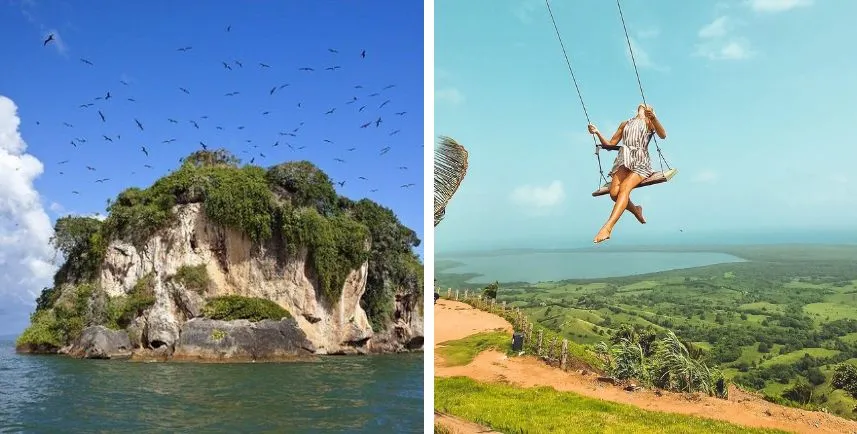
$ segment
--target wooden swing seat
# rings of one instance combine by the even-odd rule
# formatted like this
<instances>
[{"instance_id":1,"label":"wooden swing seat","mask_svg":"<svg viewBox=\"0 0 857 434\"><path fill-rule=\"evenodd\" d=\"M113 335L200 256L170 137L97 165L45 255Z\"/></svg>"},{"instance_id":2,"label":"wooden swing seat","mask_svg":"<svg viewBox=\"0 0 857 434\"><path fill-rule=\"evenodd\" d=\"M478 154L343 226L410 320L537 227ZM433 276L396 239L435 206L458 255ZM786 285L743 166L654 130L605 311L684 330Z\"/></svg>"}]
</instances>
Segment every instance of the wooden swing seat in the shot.
<instances>
[{"instance_id":1,"label":"wooden swing seat","mask_svg":"<svg viewBox=\"0 0 857 434\"><path fill-rule=\"evenodd\" d=\"M677 169L673 168L662 172L656 172L641 182L637 188L663 183L672 179L677 172ZM610 189L611 182L608 182L592 193L592 197L596 197L608 194Z\"/></svg>"}]
</instances>

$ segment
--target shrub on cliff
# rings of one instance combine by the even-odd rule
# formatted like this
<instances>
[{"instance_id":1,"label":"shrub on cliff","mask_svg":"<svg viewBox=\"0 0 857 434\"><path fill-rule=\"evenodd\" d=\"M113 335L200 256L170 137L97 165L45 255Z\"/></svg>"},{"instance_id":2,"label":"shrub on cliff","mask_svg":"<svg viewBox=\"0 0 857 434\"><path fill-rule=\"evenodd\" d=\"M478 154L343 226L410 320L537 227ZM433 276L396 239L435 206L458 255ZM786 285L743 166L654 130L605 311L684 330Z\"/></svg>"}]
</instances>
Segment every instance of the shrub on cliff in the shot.
<instances>
[{"instance_id":1,"label":"shrub on cliff","mask_svg":"<svg viewBox=\"0 0 857 434\"><path fill-rule=\"evenodd\" d=\"M323 292L330 300L338 300L346 279L349 273L360 266L368 257L366 245L368 238L368 231L365 226L344 215L339 215L326 218L322 216L313 208L294 209L284 216L283 233L287 244L294 254L298 246L307 247L308 257Z\"/></svg>"},{"instance_id":2,"label":"shrub on cliff","mask_svg":"<svg viewBox=\"0 0 857 434\"><path fill-rule=\"evenodd\" d=\"M130 188L120 193L116 201L110 204L106 227L108 234L131 242L138 246L143 244L160 230L174 221L173 207L179 203L202 202L206 216L214 222L243 232L254 241L261 241L271 237L273 198L263 169L255 166L237 167L225 152L208 158L206 153L198 152L187 159L179 169L160 179L147 189Z\"/></svg>"},{"instance_id":3,"label":"shrub on cliff","mask_svg":"<svg viewBox=\"0 0 857 434\"><path fill-rule=\"evenodd\" d=\"M187 289L202 295L207 291L211 283L205 264L201 264L196 266L189 266L185 265L178 268L175 275L168 278L182 285Z\"/></svg>"},{"instance_id":4,"label":"shrub on cliff","mask_svg":"<svg viewBox=\"0 0 857 434\"><path fill-rule=\"evenodd\" d=\"M290 313L274 302L266 299L253 297L246 297L235 295L216 297L209 300L203 310L203 316L211 319L228 321L235 320L244 319L255 322L267 319L278 320L285 318L291 318Z\"/></svg>"},{"instance_id":5,"label":"shrub on cliff","mask_svg":"<svg viewBox=\"0 0 857 434\"><path fill-rule=\"evenodd\" d=\"M313 207L323 215L329 215L337 209L338 196L329 177L312 163L307 161L297 161L284 163L271 167L266 174L268 181L276 192L288 197L294 207Z\"/></svg>"},{"instance_id":6,"label":"shrub on cliff","mask_svg":"<svg viewBox=\"0 0 857 434\"><path fill-rule=\"evenodd\" d=\"M422 305L423 271L422 264L412 249L421 243L414 231L404 226L390 209L382 206L368 199L362 199L351 206L350 213L355 219L368 227L372 245L369 257L369 269L365 294L361 300L361 305L369 317L375 331L380 330L391 319L394 296L397 292L411 294L418 304Z\"/></svg>"}]
</instances>

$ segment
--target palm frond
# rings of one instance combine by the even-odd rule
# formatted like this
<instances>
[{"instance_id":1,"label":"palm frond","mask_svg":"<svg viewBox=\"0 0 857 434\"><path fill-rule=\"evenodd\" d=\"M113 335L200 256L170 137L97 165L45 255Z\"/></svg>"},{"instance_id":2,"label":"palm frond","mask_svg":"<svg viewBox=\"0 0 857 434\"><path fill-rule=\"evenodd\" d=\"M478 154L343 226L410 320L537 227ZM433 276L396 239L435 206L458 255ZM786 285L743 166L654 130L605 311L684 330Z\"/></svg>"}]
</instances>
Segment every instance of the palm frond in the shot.
<instances>
[{"instance_id":1,"label":"palm frond","mask_svg":"<svg viewBox=\"0 0 857 434\"><path fill-rule=\"evenodd\" d=\"M466 174L468 167L468 151L453 139L445 136L441 136L439 146L435 149L434 170L434 227L444 218L447 205L458 189Z\"/></svg>"}]
</instances>

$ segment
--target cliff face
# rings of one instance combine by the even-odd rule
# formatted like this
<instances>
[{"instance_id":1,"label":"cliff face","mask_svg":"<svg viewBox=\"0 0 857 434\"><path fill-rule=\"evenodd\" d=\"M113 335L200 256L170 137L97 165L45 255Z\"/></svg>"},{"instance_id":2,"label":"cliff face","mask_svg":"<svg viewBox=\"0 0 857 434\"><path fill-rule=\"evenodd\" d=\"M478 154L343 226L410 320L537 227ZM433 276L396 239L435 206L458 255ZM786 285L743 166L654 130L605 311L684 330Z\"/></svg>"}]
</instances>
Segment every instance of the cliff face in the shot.
<instances>
[{"instance_id":1,"label":"cliff face","mask_svg":"<svg viewBox=\"0 0 857 434\"><path fill-rule=\"evenodd\" d=\"M317 283L307 274L306 248L281 263L261 245L252 242L238 231L213 224L201 210L201 203L178 205L175 211L177 217L175 225L153 237L139 249L129 242L114 240L108 246L100 276L101 287L111 297L122 296L131 292L137 282L153 271L155 303L143 318L146 324L143 342L172 346L178 341L180 328L185 321L200 315L200 309L206 297L229 295L264 298L275 302L290 312L319 353L348 353L365 351L371 348L386 352L408 344L415 331L411 323L397 321L394 328L401 328L401 334L367 345L374 333L366 315L359 303L366 286L368 262L350 272L346 279L339 299L332 304L320 296ZM204 265L212 284L201 294L168 279L182 267ZM414 306L403 306L403 316L411 315Z\"/></svg>"},{"instance_id":2,"label":"cliff face","mask_svg":"<svg viewBox=\"0 0 857 434\"><path fill-rule=\"evenodd\" d=\"M392 214L376 205L358 204L339 198L340 213L326 212L327 218L313 208L309 214L289 200L302 192L294 190L264 197L264 210L272 209L270 219L263 219L268 237L251 236L237 224L223 224L233 217L213 219L203 197L192 200L177 200L166 208L163 197L147 198L153 188L123 193L105 223L74 217L57 225L54 243L68 259L55 278L55 286L44 291L31 326L19 340L19 351L60 352L80 356L127 355L126 332L133 354L184 359L278 359L310 354L345 354L422 350L421 284L412 260L402 260L402 248L388 248L414 242L412 232L395 223ZM233 177L240 167L209 169L187 165L170 176L224 183L221 171ZM130 232L128 228L141 227L141 210L157 217L151 208L158 205L166 223L153 230ZM300 162L298 175L286 174L290 176L320 176L325 189L330 182L313 167ZM251 214L245 203L231 204L240 200L226 200L224 214ZM213 316L209 303L228 298L234 303ZM195 186L173 187L169 195L184 196ZM180 277L187 269L196 269L196 284ZM260 302L277 305L247 310L247 301ZM276 180L290 189L293 185L283 181L282 168ZM383 222L374 226L361 222L374 219ZM272 312L260 317L256 309ZM360 303L372 309L368 315Z\"/></svg>"}]
</instances>

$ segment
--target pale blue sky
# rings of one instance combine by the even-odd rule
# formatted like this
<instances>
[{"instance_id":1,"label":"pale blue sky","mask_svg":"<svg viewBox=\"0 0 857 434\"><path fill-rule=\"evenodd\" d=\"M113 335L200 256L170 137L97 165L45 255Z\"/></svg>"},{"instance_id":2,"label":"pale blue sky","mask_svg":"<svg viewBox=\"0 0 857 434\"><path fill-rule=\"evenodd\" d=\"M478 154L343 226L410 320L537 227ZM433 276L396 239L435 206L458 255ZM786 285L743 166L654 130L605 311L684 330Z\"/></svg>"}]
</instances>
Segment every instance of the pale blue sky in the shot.
<instances>
[{"instance_id":1,"label":"pale blue sky","mask_svg":"<svg viewBox=\"0 0 857 434\"><path fill-rule=\"evenodd\" d=\"M673 243L694 234L731 234L780 229L799 231L852 227L857 218L857 190L853 166L857 153L847 131L857 115L857 59L853 54L857 31L853 25L857 2L845 0L761 0L749 1L623 0L622 7L635 50L647 101L654 106L669 135L660 143L669 163L680 171L671 182L634 191L632 198L643 206L649 223L643 227L629 215L622 218L608 243L660 240ZM599 183L591 136L543 0L437 0L435 7L435 134L452 136L470 150L470 171L435 234L438 252L498 244L539 243L551 238L559 245L589 244L613 206L609 198L589 196ZM640 97L615 1L595 0L553 1L551 5L593 123L606 135L613 134L619 122L632 116ZM616 152L602 152L602 163L608 172ZM653 143L650 151L657 170L657 157Z\"/></svg>"}]
</instances>

